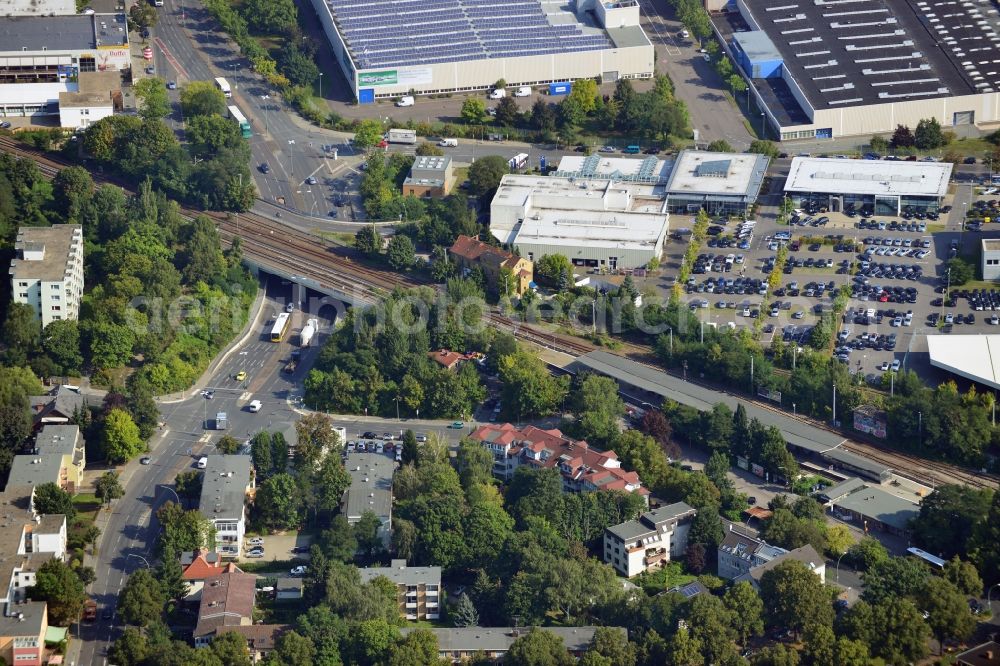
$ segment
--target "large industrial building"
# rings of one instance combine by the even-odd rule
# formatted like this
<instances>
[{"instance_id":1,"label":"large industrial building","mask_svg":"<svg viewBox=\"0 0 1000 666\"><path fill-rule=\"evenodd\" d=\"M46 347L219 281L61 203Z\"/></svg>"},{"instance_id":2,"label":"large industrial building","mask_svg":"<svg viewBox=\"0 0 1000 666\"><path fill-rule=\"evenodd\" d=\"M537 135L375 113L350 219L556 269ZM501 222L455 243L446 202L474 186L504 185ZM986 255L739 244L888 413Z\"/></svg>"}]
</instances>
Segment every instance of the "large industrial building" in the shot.
<instances>
[{"instance_id":1,"label":"large industrial building","mask_svg":"<svg viewBox=\"0 0 1000 666\"><path fill-rule=\"evenodd\" d=\"M880 2L737 0L704 0L719 39L751 83L751 92L775 135L783 140L866 135L891 132L900 124L914 128L921 119L935 117L943 127L980 126L1000 122L1000 64L995 55L1000 44L1000 20L992 0L884 0Z\"/></svg>"},{"instance_id":2,"label":"large industrial building","mask_svg":"<svg viewBox=\"0 0 1000 666\"><path fill-rule=\"evenodd\" d=\"M661 256L668 225L665 199L655 186L610 180L581 180L565 178L509 174L504 176L491 205L491 231L497 239L533 262L548 254L564 254L575 266L611 271L640 268Z\"/></svg>"},{"instance_id":3,"label":"large industrial building","mask_svg":"<svg viewBox=\"0 0 1000 666\"><path fill-rule=\"evenodd\" d=\"M769 162L768 156L757 154L736 154L686 150L681 152L673 166L667 186L669 211L679 213L695 213L703 208L711 215L746 215L754 204L760 192Z\"/></svg>"},{"instance_id":4,"label":"large industrial building","mask_svg":"<svg viewBox=\"0 0 1000 666\"><path fill-rule=\"evenodd\" d=\"M500 4L489 0L382 0L360 3L350 0L312 0L334 54L360 103L409 94L427 94L488 89L501 79L514 87L599 77L606 81L628 78L650 78L654 74L654 48L639 25L639 4L634 0L562 2L558 0L514 0Z\"/></svg>"},{"instance_id":5,"label":"large industrial building","mask_svg":"<svg viewBox=\"0 0 1000 666\"><path fill-rule=\"evenodd\" d=\"M925 212L938 210L947 191L953 165L946 162L921 162L795 157L792 161L784 190L797 207L809 202L818 207L837 212L853 208L872 210L874 215L897 216L904 212Z\"/></svg>"},{"instance_id":6,"label":"large industrial building","mask_svg":"<svg viewBox=\"0 0 1000 666\"><path fill-rule=\"evenodd\" d=\"M59 113L60 94L80 92L79 75L86 72L125 71L131 69L131 61L126 18L124 14L94 14L59 16L0 16L0 116L54 115Z\"/></svg>"}]
</instances>

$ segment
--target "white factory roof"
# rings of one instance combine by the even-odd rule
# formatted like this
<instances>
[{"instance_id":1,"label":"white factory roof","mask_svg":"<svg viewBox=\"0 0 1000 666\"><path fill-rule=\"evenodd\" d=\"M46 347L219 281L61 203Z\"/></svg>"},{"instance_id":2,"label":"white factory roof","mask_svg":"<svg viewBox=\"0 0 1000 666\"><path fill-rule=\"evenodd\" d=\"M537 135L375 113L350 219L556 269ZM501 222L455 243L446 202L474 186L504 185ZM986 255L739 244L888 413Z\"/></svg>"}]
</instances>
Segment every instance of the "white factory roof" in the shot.
<instances>
[{"instance_id":1,"label":"white factory roof","mask_svg":"<svg viewBox=\"0 0 1000 666\"><path fill-rule=\"evenodd\" d=\"M673 162L662 160L652 156L644 158L609 157L599 154L594 154L589 156L567 155L560 159L555 176L602 180L622 180L664 184L669 180Z\"/></svg>"},{"instance_id":2,"label":"white factory roof","mask_svg":"<svg viewBox=\"0 0 1000 666\"><path fill-rule=\"evenodd\" d=\"M570 212L549 209L536 211L531 217L525 219L516 234L513 244L548 245L565 248L577 246L610 247L651 251L666 231L668 216L664 214L634 213L583 210Z\"/></svg>"},{"instance_id":3,"label":"white factory roof","mask_svg":"<svg viewBox=\"0 0 1000 666\"><path fill-rule=\"evenodd\" d=\"M685 150L680 153L674 167L667 188L670 195L699 194L743 196L748 194L755 195L759 189L769 162L767 156L757 154L725 153L690 150Z\"/></svg>"},{"instance_id":4,"label":"white factory roof","mask_svg":"<svg viewBox=\"0 0 1000 666\"><path fill-rule=\"evenodd\" d=\"M941 197L946 194L953 164L945 162L918 162L794 157L792 161L785 187L785 192L806 192L917 196Z\"/></svg>"},{"instance_id":5,"label":"white factory roof","mask_svg":"<svg viewBox=\"0 0 1000 666\"><path fill-rule=\"evenodd\" d=\"M931 364L960 376L996 389L1000 389L1000 335L927 335L929 356Z\"/></svg>"}]
</instances>

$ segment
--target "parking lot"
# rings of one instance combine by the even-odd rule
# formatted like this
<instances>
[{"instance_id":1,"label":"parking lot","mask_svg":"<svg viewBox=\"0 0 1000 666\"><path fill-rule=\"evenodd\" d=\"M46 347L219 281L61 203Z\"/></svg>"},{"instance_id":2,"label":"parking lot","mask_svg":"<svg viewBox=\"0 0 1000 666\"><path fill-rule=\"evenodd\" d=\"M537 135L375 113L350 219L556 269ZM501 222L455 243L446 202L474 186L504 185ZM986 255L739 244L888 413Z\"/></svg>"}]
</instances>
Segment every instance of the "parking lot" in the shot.
<instances>
[{"instance_id":1,"label":"parking lot","mask_svg":"<svg viewBox=\"0 0 1000 666\"><path fill-rule=\"evenodd\" d=\"M904 368L933 373L921 351L927 351L922 334L974 333L999 332L992 325L994 307L1000 307L1000 292L953 289L953 300L944 295L943 261L957 254L974 258L981 237L1000 236L1000 226L992 221L976 231L961 233L965 212L976 207L984 215L1000 211L1000 202L989 203L990 195L972 196L970 186L956 186L938 215L890 216L801 211L795 224L778 224L774 210L762 209L749 227L739 220L715 219L686 285L684 299L706 327L751 328L760 320L761 342L766 347L775 335L787 342L805 343L820 314L832 310L835 297L844 290L849 293L846 312L839 324L833 354L871 383L881 383L884 372ZM662 275L646 282L665 293L678 273L689 236L676 233L666 247ZM767 296L766 285L781 244L789 247L779 287ZM692 228L691 217L671 216L671 229Z\"/></svg>"}]
</instances>

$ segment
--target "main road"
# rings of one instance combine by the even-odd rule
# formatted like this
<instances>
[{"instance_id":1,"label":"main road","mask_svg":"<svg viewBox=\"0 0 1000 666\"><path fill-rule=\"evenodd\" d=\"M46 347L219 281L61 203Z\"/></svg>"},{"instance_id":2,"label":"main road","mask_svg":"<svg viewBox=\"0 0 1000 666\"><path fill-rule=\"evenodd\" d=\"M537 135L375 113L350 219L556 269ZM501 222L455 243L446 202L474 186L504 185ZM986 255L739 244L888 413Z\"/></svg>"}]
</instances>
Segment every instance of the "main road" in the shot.
<instances>
[{"instance_id":1,"label":"main road","mask_svg":"<svg viewBox=\"0 0 1000 666\"><path fill-rule=\"evenodd\" d=\"M165 502L178 500L173 483L179 472L194 469L197 458L215 452L215 443L227 433L243 442L258 431L272 429L297 421L303 413L294 398L301 394L302 382L319 351L319 345L332 323L327 310L307 315L297 312L285 341L276 344L269 341L270 324L291 296L286 285L270 287L258 317L240 340L224 353L208 381L173 402L160 402L161 426L150 442L149 465L134 460L121 470L125 495L101 512L97 522L102 531L94 563L96 578L89 591L98 604L97 621L80 624L80 640L72 642L67 662L82 665L107 664L106 652L111 642L119 636L124 626L116 610L118 596L129 576L140 567L155 566L155 545L159 528L154 514ZM337 420L335 424L347 428L350 439L365 431L396 432L409 428L426 433L435 432L456 440L464 431L449 430L446 423L398 421L360 417L348 420ZM281 371L298 339L294 332L300 329L306 316L319 316L321 335L311 348L304 350L302 361L294 374ZM217 412L226 412L230 426L225 432L209 429ZM259 413L250 413L246 405L255 398L264 404ZM244 382L234 379L241 370L248 374ZM211 398L205 398L203 391L211 391Z\"/></svg>"}]
</instances>

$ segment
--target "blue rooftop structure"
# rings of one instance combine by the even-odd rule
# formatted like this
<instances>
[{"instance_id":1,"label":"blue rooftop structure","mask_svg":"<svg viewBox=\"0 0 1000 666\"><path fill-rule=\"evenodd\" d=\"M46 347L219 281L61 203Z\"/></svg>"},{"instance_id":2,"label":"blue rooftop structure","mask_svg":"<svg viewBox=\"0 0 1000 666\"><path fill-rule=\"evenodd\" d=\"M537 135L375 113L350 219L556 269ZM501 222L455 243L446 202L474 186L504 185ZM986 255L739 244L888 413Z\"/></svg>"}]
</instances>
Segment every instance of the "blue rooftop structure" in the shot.
<instances>
[{"instance_id":1,"label":"blue rooftop structure","mask_svg":"<svg viewBox=\"0 0 1000 666\"><path fill-rule=\"evenodd\" d=\"M732 37L731 44L735 58L746 73L753 79L781 78L783 59L781 54L767 33L763 31L736 32Z\"/></svg>"}]
</instances>

